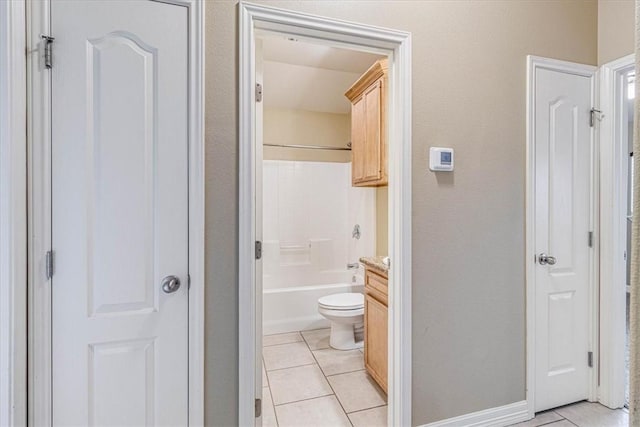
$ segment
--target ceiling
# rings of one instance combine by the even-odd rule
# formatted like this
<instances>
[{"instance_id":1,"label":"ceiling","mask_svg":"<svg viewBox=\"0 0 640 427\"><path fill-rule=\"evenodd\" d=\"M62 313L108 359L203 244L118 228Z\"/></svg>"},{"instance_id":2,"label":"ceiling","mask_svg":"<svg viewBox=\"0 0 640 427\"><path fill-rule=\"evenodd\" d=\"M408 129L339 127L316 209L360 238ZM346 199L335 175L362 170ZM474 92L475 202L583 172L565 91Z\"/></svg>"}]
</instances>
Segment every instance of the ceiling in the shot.
<instances>
[{"instance_id":1,"label":"ceiling","mask_svg":"<svg viewBox=\"0 0 640 427\"><path fill-rule=\"evenodd\" d=\"M263 38L263 52L264 64L263 91L265 108L295 109L320 112L346 114L350 112L350 104L344 95L347 89L381 56L367 53L335 48L298 41L293 41L280 37Z\"/></svg>"}]
</instances>

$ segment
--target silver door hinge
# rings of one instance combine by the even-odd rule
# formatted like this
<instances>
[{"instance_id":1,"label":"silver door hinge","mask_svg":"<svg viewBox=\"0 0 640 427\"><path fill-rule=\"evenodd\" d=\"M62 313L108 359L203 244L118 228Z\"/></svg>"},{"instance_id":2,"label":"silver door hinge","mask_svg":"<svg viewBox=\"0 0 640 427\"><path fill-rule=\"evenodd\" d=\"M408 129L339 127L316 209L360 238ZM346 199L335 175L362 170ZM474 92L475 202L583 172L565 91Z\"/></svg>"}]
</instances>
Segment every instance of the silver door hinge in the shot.
<instances>
[{"instance_id":1,"label":"silver door hinge","mask_svg":"<svg viewBox=\"0 0 640 427\"><path fill-rule=\"evenodd\" d=\"M256 241L255 244L255 259L259 260L260 259L262 258L262 242L260 241Z\"/></svg>"},{"instance_id":2,"label":"silver door hinge","mask_svg":"<svg viewBox=\"0 0 640 427\"><path fill-rule=\"evenodd\" d=\"M588 236L588 245L589 247L593 247L594 234L593 231L589 231Z\"/></svg>"},{"instance_id":3,"label":"silver door hinge","mask_svg":"<svg viewBox=\"0 0 640 427\"><path fill-rule=\"evenodd\" d=\"M263 89L262 84L258 83L256 83L256 102L260 102L262 101L263 93Z\"/></svg>"},{"instance_id":4,"label":"silver door hinge","mask_svg":"<svg viewBox=\"0 0 640 427\"><path fill-rule=\"evenodd\" d=\"M255 418L259 418L261 416L262 408L262 401L260 398L256 398L258 399L255 399Z\"/></svg>"},{"instance_id":5,"label":"silver door hinge","mask_svg":"<svg viewBox=\"0 0 640 427\"><path fill-rule=\"evenodd\" d=\"M46 277L47 279L51 279L53 275L54 269L53 271L54 266L53 265L53 252L51 251L47 251L45 257L45 263Z\"/></svg>"},{"instance_id":6,"label":"silver door hinge","mask_svg":"<svg viewBox=\"0 0 640 427\"><path fill-rule=\"evenodd\" d=\"M588 367L593 367L593 353L594 352L590 351L588 353Z\"/></svg>"},{"instance_id":7,"label":"silver door hinge","mask_svg":"<svg viewBox=\"0 0 640 427\"><path fill-rule=\"evenodd\" d=\"M50 69L52 68L52 45L55 39L55 38L50 36L44 35L40 35L41 39L43 40L44 46L44 64L45 68Z\"/></svg>"},{"instance_id":8,"label":"silver door hinge","mask_svg":"<svg viewBox=\"0 0 640 427\"><path fill-rule=\"evenodd\" d=\"M590 116L589 121L590 127L594 127L595 123L595 119L602 120L604 116L604 115L601 110L600 110L593 108L590 111Z\"/></svg>"}]
</instances>

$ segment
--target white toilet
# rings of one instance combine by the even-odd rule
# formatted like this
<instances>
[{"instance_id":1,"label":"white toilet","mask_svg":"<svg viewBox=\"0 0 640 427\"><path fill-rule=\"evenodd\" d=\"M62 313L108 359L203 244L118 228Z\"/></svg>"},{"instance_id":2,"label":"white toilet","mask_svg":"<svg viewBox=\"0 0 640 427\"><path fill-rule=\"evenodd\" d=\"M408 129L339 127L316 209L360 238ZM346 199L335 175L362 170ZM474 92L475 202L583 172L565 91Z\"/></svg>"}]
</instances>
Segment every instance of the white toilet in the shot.
<instances>
[{"instance_id":1,"label":"white toilet","mask_svg":"<svg viewBox=\"0 0 640 427\"><path fill-rule=\"evenodd\" d=\"M342 350L348 350L362 348L364 344L363 335L364 323L364 295L360 293L340 293L322 297L318 299L318 310L321 315L331 321L330 346L335 349Z\"/></svg>"}]
</instances>

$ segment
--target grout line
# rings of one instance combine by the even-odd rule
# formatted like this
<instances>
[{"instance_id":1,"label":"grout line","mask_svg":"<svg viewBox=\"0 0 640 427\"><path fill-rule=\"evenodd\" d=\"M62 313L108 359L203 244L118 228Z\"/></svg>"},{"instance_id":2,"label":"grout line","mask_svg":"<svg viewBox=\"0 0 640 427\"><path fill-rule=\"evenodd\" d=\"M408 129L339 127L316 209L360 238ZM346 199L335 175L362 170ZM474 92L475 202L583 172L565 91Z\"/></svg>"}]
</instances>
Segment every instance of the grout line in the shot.
<instances>
[{"instance_id":1,"label":"grout line","mask_svg":"<svg viewBox=\"0 0 640 427\"><path fill-rule=\"evenodd\" d=\"M322 373L325 378L325 380L329 386L336 398L336 400L339 404L342 409L344 414L348 421L351 425L353 427L353 424L347 414L347 412L344 407L333 387L328 379L327 375L326 375L322 369L322 368L319 363L318 363L318 367L319 366ZM317 363L318 361L314 353L310 350L313 357L316 361ZM307 345L309 348L308 344Z\"/></svg>"},{"instance_id":2,"label":"grout line","mask_svg":"<svg viewBox=\"0 0 640 427\"><path fill-rule=\"evenodd\" d=\"M325 375L327 378L341 375L353 373L358 372L366 371L366 368L361 368L363 369L352 370L329 375Z\"/></svg>"},{"instance_id":3,"label":"grout line","mask_svg":"<svg viewBox=\"0 0 640 427\"><path fill-rule=\"evenodd\" d=\"M383 407L387 407L388 405L389 404L385 404L381 405L375 406L369 408L361 409L348 413L348 415L354 414L370 410ZM558 421L560 421L559 419ZM537 425L536 427L538 427Z\"/></svg>"},{"instance_id":4,"label":"grout line","mask_svg":"<svg viewBox=\"0 0 640 427\"><path fill-rule=\"evenodd\" d=\"M308 363L300 365L296 365L287 367L268 370L267 370L265 366L265 370L267 373L272 372L281 371L286 369L290 369L299 367L308 366L317 365L317 362L311 362L313 363Z\"/></svg>"},{"instance_id":5,"label":"grout line","mask_svg":"<svg viewBox=\"0 0 640 427\"><path fill-rule=\"evenodd\" d=\"M300 339L302 340L282 343L273 344L265 345L263 343L263 349L266 347L273 347L286 345L295 344L299 343L304 342L304 339Z\"/></svg>"},{"instance_id":6,"label":"grout line","mask_svg":"<svg viewBox=\"0 0 640 427\"><path fill-rule=\"evenodd\" d=\"M331 393L327 394L326 394L307 398L278 404L276 405L274 402L274 407L279 407L296 403L298 403L313 400L326 397L335 396L335 394Z\"/></svg>"}]
</instances>

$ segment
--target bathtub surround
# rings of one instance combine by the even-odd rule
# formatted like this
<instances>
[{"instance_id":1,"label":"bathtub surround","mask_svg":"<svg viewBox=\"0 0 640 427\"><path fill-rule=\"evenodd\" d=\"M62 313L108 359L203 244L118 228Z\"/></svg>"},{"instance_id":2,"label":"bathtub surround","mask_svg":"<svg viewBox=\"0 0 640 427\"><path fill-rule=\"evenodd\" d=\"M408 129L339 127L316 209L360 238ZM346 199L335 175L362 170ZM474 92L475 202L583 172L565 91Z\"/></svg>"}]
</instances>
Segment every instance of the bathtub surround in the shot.
<instances>
[{"instance_id":1,"label":"bathtub surround","mask_svg":"<svg viewBox=\"0 0 640 427\"><path fill-rule=\"evenodd\" d=\"M329 326L328 321L318 313L317 299L330 294L349 292L362 292L362 272L347 269L347 263L357 263L360 257L374 255L376 238L375 211L375 189L351 187L351 163L339 163L272 160L264 160L263 167L263 325L265 334L270 334L320 328ZM357 224L360 230L360 238L353 238L353 228Z\"/></svg>"}]
</instances>

